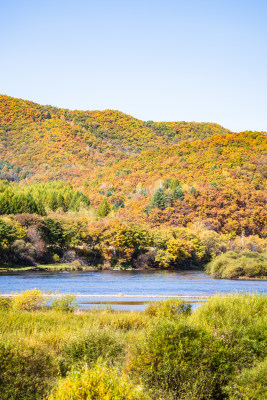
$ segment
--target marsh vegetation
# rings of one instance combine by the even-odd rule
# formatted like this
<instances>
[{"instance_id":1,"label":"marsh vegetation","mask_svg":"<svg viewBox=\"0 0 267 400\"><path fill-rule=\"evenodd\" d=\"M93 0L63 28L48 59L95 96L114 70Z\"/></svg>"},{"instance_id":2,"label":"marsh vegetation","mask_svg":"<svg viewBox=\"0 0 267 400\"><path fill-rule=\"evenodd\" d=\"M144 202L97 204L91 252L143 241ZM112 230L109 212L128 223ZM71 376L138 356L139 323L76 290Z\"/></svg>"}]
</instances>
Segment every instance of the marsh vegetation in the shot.
<instances>
[{"instance_id":1,"label":"marsh vegetation","mask_svg":"<svg viewBox=\"0 0 267 400\"><path fill-rule=\"evenodd\" d=\"M120 312L109 310L92 310L88 312L75 311L75 298L64 297L52 307L45 306L41 292L36 290L22 293L14 299L1 298L0 310L0 395L1 399L33 399L66 400L75 399L158 400L255 399L266 398L266 377L264 373L266 352L267 300L265 296L256 294L217 296L210 300L193 312L186 303L173 299L148 305L144 312Z\"/></svg>"}]
</instances>

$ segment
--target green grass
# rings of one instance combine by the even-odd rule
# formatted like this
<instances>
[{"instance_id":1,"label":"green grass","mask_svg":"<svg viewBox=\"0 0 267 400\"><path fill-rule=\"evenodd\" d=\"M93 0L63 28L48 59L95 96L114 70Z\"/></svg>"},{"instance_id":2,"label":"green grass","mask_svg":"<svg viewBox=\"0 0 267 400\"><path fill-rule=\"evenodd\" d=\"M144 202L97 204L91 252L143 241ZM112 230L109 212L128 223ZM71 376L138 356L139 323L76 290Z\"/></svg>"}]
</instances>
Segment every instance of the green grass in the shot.
<instances>
[{"instance_id":1,"label":"green grass","mask_svg":"<svg viewBox=\"0 0 267 400\"><path fill-rule=\"evenodd\" d=\"M0 265L0 272L8 272L39 271L65 271L84 270L90 270L95 268L89 267L85 267L79 266L81 267L76 267L70 264L64 263L59 263L57 264L45 264L34 266L23 266L13 265L15 266Z\"/></svg>"},{"instance_id":2,"label":"green grass","mask_svg":"<svg viewBox=\"0 0 267 400\"><path fill-rule=\"evenodd\" d=\"M261 364L266 356L267 304L267 296L254 294L236 295L217 296L209 300L194 312L184 308L183 302L172 300L157 303L152 308L149 304L146 312L129 312L109 310L98 310L67 312L45 309L34 311L17 310L15 299L11 299L8 308L3 301L3 308L0 312L0 398L4 400L15 399L26 400L60 399L98 399L103 390L103 398L110 400L138 399L165 400L183 399L188 400L215 400L234 399L233 393L245 392L248 384L250 396L248 399L254 399L253 393L262 392L263 377L257 380L256 371L263 371ZM105 393L108 381L111 386L112 391ZM245 371L251 367L255 368L252 375ZM22 298L27 302L28 295Z\"/></svg>"}]
</instances>

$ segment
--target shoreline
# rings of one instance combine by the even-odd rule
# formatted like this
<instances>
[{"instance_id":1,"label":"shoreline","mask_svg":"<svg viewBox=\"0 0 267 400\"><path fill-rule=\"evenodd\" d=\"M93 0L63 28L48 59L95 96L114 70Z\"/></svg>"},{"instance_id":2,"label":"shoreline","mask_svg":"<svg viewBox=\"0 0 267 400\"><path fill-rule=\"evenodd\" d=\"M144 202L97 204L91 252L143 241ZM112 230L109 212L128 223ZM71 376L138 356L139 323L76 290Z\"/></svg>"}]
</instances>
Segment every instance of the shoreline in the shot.
<instances>
[{"instance_id":1,"label":"shoreline","mask_svg":"<svg viewBox=\"0 0 267 400\"><path fill-rule=\"evenodd\" d=\"M103 294L105 295L97 294L91 294L93 295L87 294L64 293L46 294L44 292L43 296L49 298L59 297L59 298L64 296L67 295L72 295L76 297L87 298L125 298L123 299L132 298L157 298L161 299L168 298L176 298L197 299L206 299L214 297L216 295L206 295L208 296L201 295L195 296L197 295L131 295L117 294L113 295ZM1 294L1 297L15 297L19 295L20 293L10 293L6 294Z\"/></svg>"},{"instance_id":2,"label":"shoreline","mask_svg":"<svg viewBox=\"0 0 267 400\"><path fill-rule=\"evenodd\" d=\"M205 270L194 268L186 269L179 269L181 270L173 269L161 269L145 268L141 269L129 268L106 268L100 269L96 267L85 267L81 266L79 267L75 267L70 264L46 264L48 265L30 266L18 266L10 267L2 265L0 267L0 276L5 273L32 272L86 272L93 272L112 271L116 272L117 271L121 272L128 271L147 271L151 272L168 271L184 272L193 271L198 271L205 272ZM242 276L234 278L217 278L207 274L209 276L214 279L236 280L253 281L267 281L267 277L254 277Z\"/></svg>"}]
</instances>

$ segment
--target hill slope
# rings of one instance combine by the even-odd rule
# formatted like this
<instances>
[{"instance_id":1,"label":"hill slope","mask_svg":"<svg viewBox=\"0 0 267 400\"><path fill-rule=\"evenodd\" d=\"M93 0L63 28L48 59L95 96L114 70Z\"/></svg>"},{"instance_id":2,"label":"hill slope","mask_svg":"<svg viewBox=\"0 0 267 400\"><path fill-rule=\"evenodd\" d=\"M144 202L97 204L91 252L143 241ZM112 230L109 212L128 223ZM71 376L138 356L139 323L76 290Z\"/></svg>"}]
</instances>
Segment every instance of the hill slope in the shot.
<instances>
[{"instance_id":1,"label":"hill slope","mask_svg":"<svg viewBox=\"0 0 267 400\"><path fill-rule=\"evenodd\" d=\"M188 226L201 222L209 229L225 233L253 235L266 235L266 194L265 190L267 141L264 132L253 132L233 133L216 124L207 123L165 122L141 121L118 111L73 111L47 106L43 106L27 101L0 95L0 164L2 180L17 181L22 185L28 182L55 180L64 180L71 181L74 187L82 191L90 198L92 206L96 209L105 196L118 218L151 226Z\"/></svg>"},{"instance_id":2,"label":"hill slope","mask_svg":"<svg viewBox=\"0 0 267 400\"><path fill-rule=\"evenodd\" d=\"M0 100L0 146L2 167L7 164L9 168L13 166L20 169L28 175L36 175L39 179L44 174L48 177L71 179L76 176L82 176L90 165L90 170L98 167L107 165L116 160L125 159L138 154L142 151L180 142L186 139L192 140L209 137L217 133L230 133L217 124L199 123L160 123L144 122L118 111L107 110L103 111L73 111L47 106L42 106L32 102L1 95Z\"/></svg>"}]
</instances>

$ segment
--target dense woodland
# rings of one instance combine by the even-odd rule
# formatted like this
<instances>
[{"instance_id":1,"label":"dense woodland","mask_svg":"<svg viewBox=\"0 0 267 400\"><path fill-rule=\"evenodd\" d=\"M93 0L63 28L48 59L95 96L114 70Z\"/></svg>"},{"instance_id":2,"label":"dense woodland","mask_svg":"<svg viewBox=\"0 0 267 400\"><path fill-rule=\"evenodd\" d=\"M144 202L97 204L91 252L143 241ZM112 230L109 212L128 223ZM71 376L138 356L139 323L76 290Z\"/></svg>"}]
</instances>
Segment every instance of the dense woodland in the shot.
<instances>
[{"instance_id":1,"label":"dense woodland","mask_svg":"<svg viewBox=\"0 0 267 400\"><path fill-rule=\"evenodd\" d=\"M214 123L140 121L118 111L72 111L49 106L42 106L31 102L2 95L0 103L0 263L30 265L56 262L76 262L76 265L120 268L177 268L202 267L217 256L230 251L260 253L265 260L266 244L266 163L267 141L265 132L249 132L233 133ZM251 266L251 258L242 275L254 276L266 275L266 260L262 262L263 268L256 273ZM240 269L232 264L228 277L234 277Z\"/></svg>"}]
</instances>

